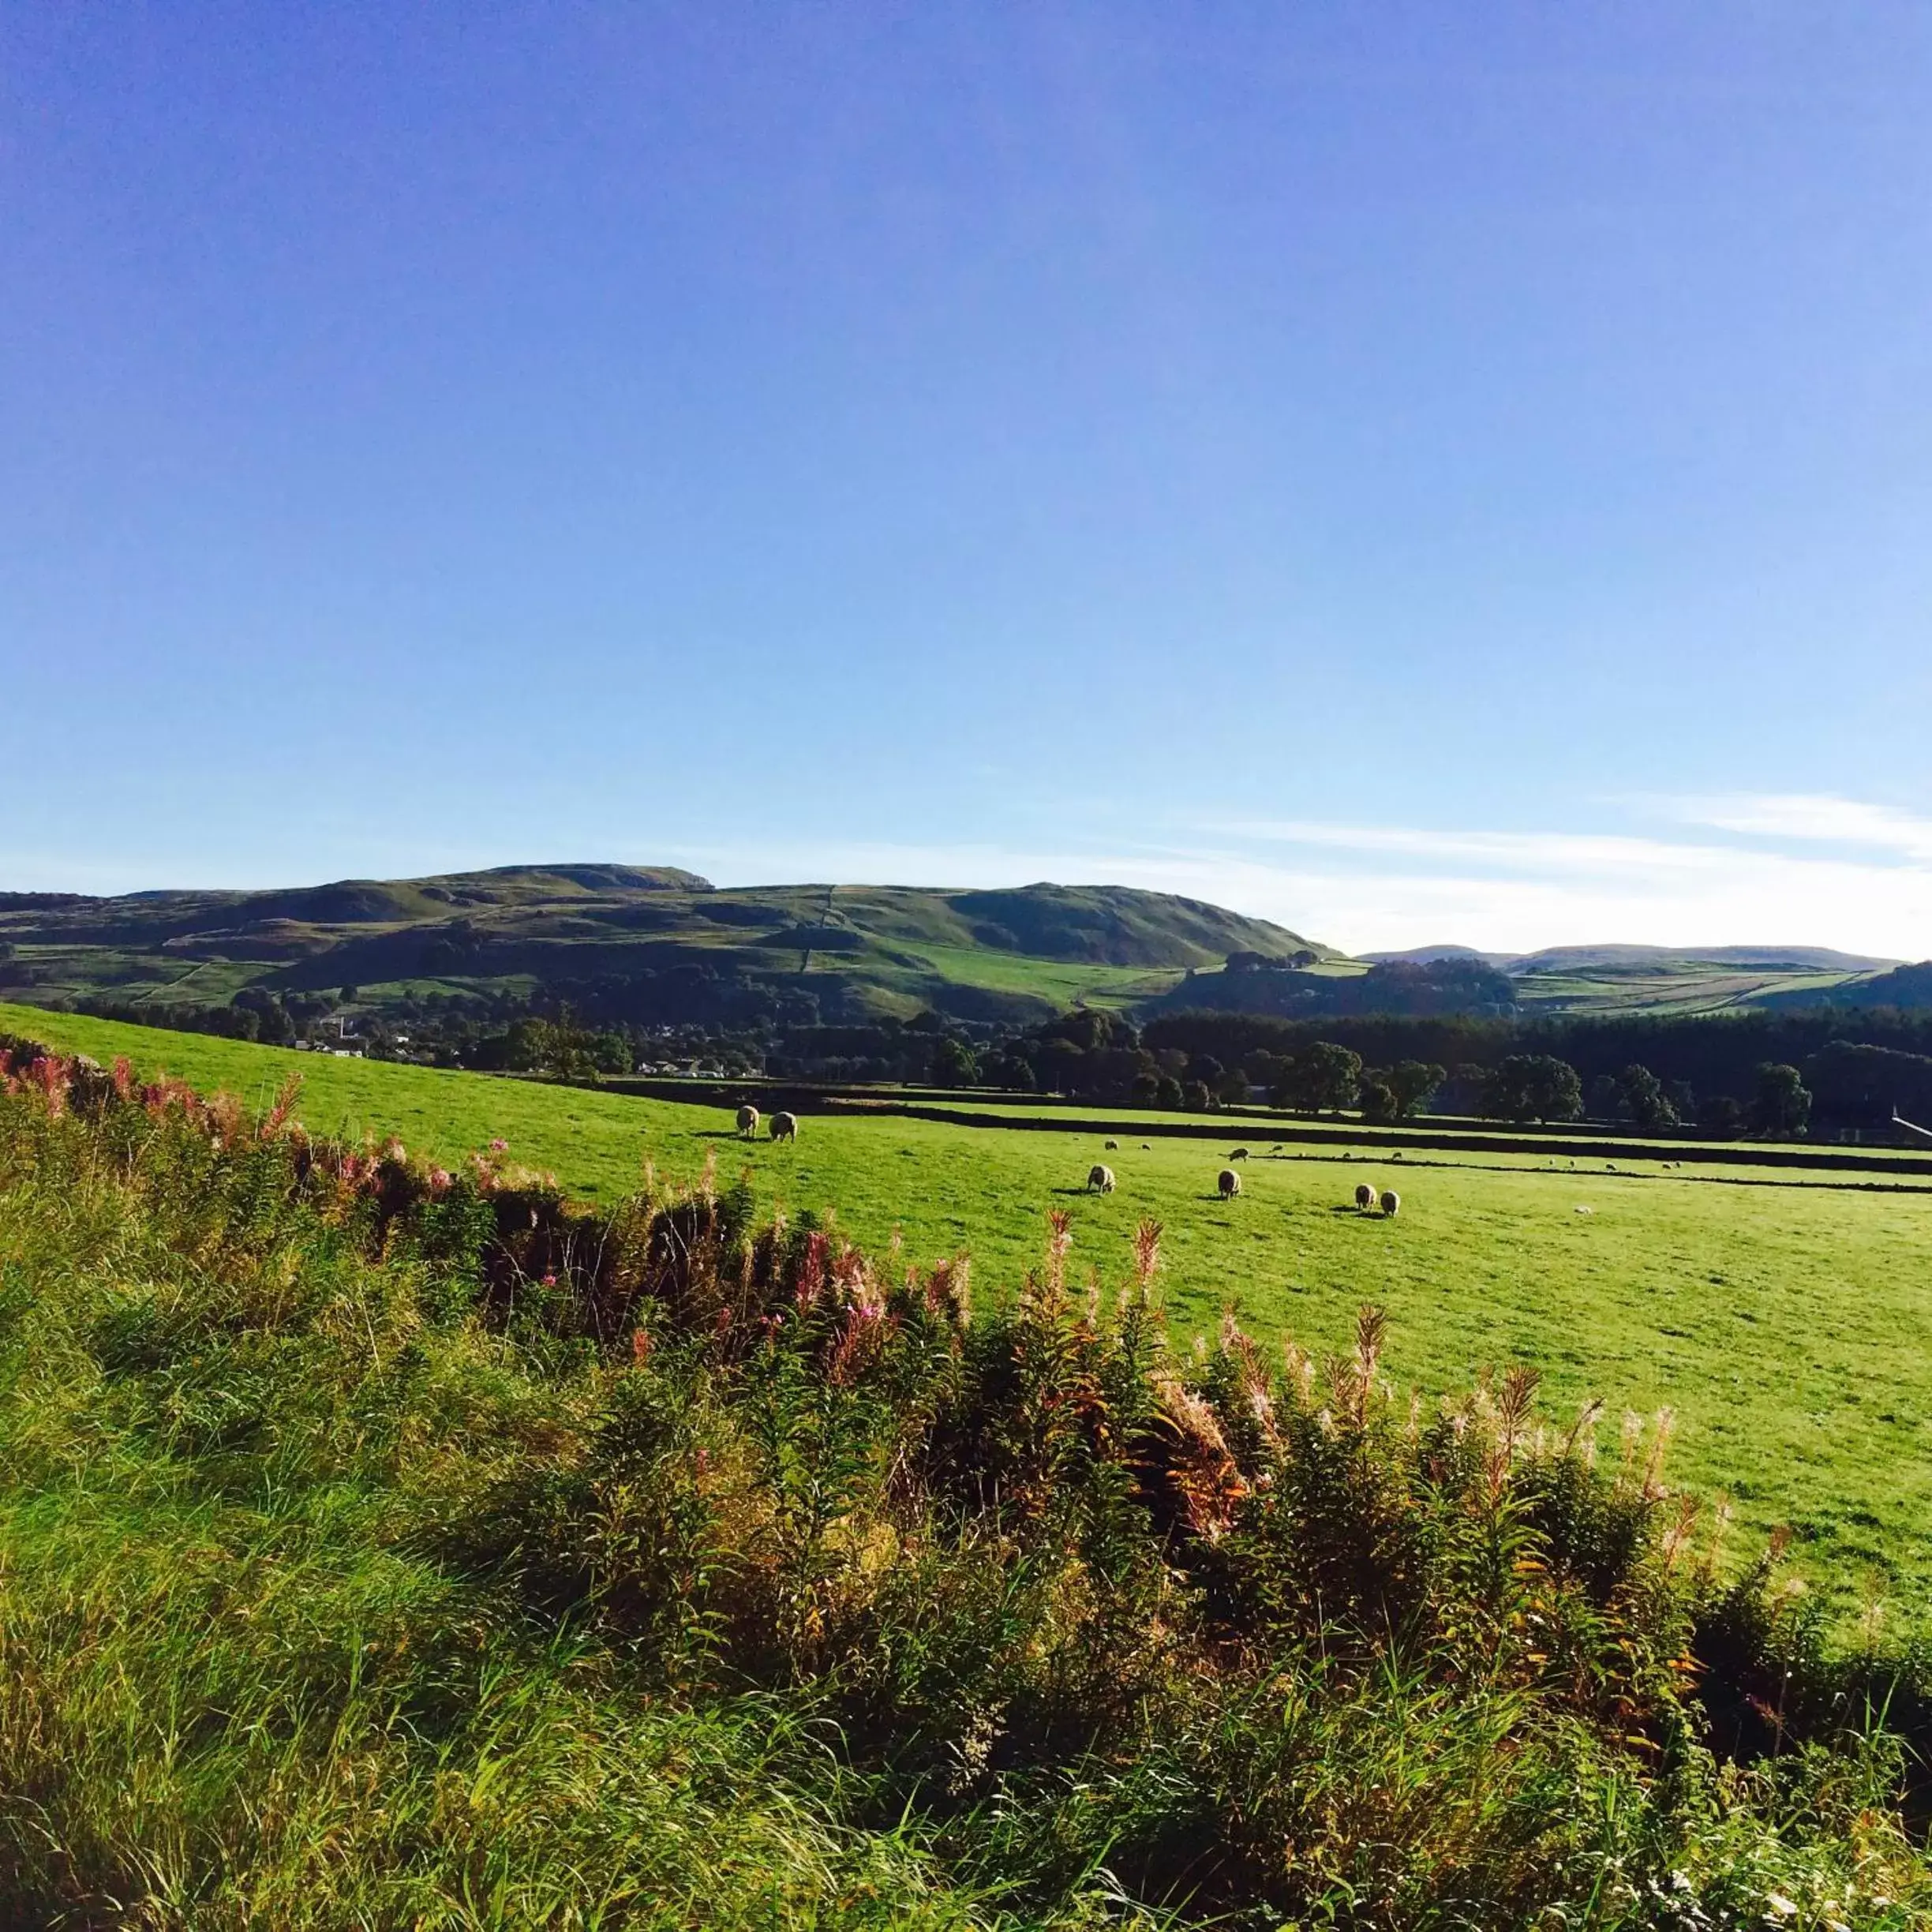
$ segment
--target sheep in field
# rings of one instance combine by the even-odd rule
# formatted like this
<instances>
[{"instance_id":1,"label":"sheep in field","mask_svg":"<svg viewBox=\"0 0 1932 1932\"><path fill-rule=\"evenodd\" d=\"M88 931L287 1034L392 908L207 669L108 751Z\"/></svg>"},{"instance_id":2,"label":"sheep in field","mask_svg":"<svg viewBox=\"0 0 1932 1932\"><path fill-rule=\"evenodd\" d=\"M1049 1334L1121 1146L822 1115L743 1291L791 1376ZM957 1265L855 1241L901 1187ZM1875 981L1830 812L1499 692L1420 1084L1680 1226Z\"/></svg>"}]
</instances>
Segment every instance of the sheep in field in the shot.
<instances>
[{"instance_id":1,"label":"sheep in field","mask_svg":"<svg viewBox=\"0 0 1932 1932\"><path fill-rule=\"evenodd\" d=\"M1354 1191L1354 1203L1358 1210L1365 1212L1373 1208L1376 1205L1377 1197L1376 1191L1372 1184L1365 1181L1357 1185Z\"/></svg>"},{"instance_id":2,"label":"sheep in field","mask_svg":"<svg viewBox=\"0 0 1932 1932\"><path fill-rule=\"evenodd\" d=\"M736 1129L741 1136L754 1138L759 1123L760 1118L758 1108L747 1103L740 1106L736 1113Z\"/></svg>"},{"instance_id":3,"label":"sheep in field","mask_svg":"<svg viewBox=\"0 0 1932 1932\"><path fill-rule=\"evenodd\" d=\"M1230 1200L1238 1197L1241 1191L1241 1176L1231 1168L1223 1168L1218 1178L1219 1193L1222 1199Z\"/></svg>"},{"instance_id":4,"label":"sheep in field","mask_svg":"<svg viewBox=\"0 0 1932 1932\"><path fill-rule=\"evenodd\" d=\"M1109 1138L1104 1141L1104 1147L1106 1151L1117 1151L1119 1144L1116 1139Z\"/></svg>"},{"instance_id":5,"label":"sheep in field","mask_svg":"<svg viewBox=\"0 0 1932 1932\"><path fill-rule=\"evenodd\" d=\"M1116 1183L1114 1174L1110 1166L1102 1163L1096 1163L1090 1170L1087 1181L1087 1190L1091 1193L1111 1193L1114 1190Z\"/></svg>"},{"instance_id":6,"label":"sheep in field","mask_svg":"<svg viewBox=\"0 0 1932 1932\"><path fill-rule=\"evenodd\" d=\"M1380 1206L1382 1215L1387 1218L1395 1218L1399 1212L1401 1204L1400 1196L1393 1189L1384 1189L1380 1196Z\"/></svg>"},{"instance_id":7,"label":"sheep in field","mask_svg":"<svg viewBox=\"0 0 1932 1932\"><path fill-rule=\"evenodd\" d=\"M770 1120L769 1131L770 1138L774 1141L782 1140L796 1141L798 1132L798 1123L795 1116L788 1110L774 1113Z\"/></svg>"},{"instance_id":8,"label":"sheep in field","mask_svg":"<svg viewBox=\"0 0 1932 1932\"><path fill-rule=\"evenodd\" d=\"M1245 1146L1232 1150L1228 1158L1230 1161L1247 1159L1249 1155L1249 1151Z\"/></svg>"}]
</instances>

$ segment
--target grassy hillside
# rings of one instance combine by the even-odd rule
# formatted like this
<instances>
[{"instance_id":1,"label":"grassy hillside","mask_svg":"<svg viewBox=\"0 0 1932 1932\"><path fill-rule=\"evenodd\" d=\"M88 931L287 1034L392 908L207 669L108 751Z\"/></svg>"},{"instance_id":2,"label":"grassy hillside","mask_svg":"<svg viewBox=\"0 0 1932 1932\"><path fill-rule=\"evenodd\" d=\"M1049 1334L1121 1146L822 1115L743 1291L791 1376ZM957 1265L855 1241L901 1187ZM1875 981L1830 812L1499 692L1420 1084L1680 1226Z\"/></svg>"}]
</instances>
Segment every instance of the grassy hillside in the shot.
<instances>
[{"instance_id":1,"label":"grassy hillside","mask_svg":"<svg viewBox=\"0 0 1932 1932\"><path fill-rule=\"evenodd\" d=\"M1932 961L1926 961L1852 979L1809 987L1792 987L1762 1003L1780 1007L1825 1006L1893 1006L1908 1009L1932 1007Z\"/></svg>"},{"instance_id":2,"label":"grassy hillside","mask_svg":"<svg viewBox=\"0 0 1932 1932\"><path fill-rule=\"evenodd\" d=\"M1852 1000L1870 975L1840 970L1794 966L1739 966L1697 958L1571 966L1552 964L1512 973L1519 1000L1530 1013L1610 1016L1641 1013L1694 1015L1804 1002L1816 994L1837 992Z\"/></svg>"},{"instance_id":3,"label":"grassy hillside","mask_svg":"<svg viewBox=\"0 0 1932 1932\"><path fill-rule=\"evenodd\" d=\"M1316 1926L1507 1932L1777 1924L1904 1932L1932 1905L1932 1873L1904 1832L1903 1743L1928 1727L1927 1687L1888 1646L1827 1654L1768 1567L1728 1586L1650 1428L1594 1457L1594 1424L1538 1408L1529 1373L1413 1408L1383 1372L1381 1318L1365 1311L1333 1363L1260 1350L1232 1327L1200 1353L1170 1347L1149 1295L1168 1271L1151 1224L1092 1302L1073 1287L1057 1235L1025 1296L978 1305L960 1271L876 1264L799 1216L773 1219L736 1189L657 1190L586 1219L499 1155L451 1176L402 1154L336 1147L175 1089L142 1092L69 1065L16 1060L0 1078L0 1917L7 1924L388 1932L388 1928Z\"/></svg>"},{"instance_id":4,"label":"grassy hillside","mask_svg":"<svg viewBox=\"0 0 1932 1932\"><path fill-rule=\"evenodd\" d=\"M401 882L354 882L271 893L149 893L107 900L59 895L0 895L0 979L43 1002L101 996L137 1004L219 1004L246 986L286 994L354 987L377 1007L406 993L546 990L638 1020L708 1018L748 1001L829 1019L913 1012L928 1004L972 1018L1058 1011L1079 998L1116 1004L1160 990L1189 967L1219 964L1234 949L1280 957L1309 947L1297 934L1193 900L1123 888L1040 886L992 892L822 886L721 891L675 869L578 865L521 867Z\"/></svg>"},{"instance_id":5,"label":"grassy hillside","mask_svg":"<svg viewBox=\"0 0 1932 1932\"><path fill-rule=\"evenodd\" d=\"M278 1050L3 1008L0 1024L110 1061L118 1053L263 1106L291 1072L305 1079L300 1111L316 1132L400 1136L448 1166L496 1137L582 1199L611 1204L636 1185L644 1160L673 1180L747 1174L761 1200L826 1212L875 1252L897 1239L920 1263L970 1251L983 1293L1010 1293L1037 1264L1050 1209L1072 1211L1074 1265L1116 1271L1144 1215L1164 1223L1171 1315L1183 1331L1211 1331L1226 1306L1268 1336L1288 1331L1320 1353L1342 1345L1365 1294L1387 1306L1397 1327L1389 1365L1399 1378L1443 1390L1518 1359L1539 1363L1559 1409L1601 1396L1616 1411L1676 1411L1678 1465L1688 1481L1730 1494L1753 1534L1792 1525L1806 1564L1866 1569L1908 1602L1925 1602L1932 1578L1921 1526L1932 1517L1932 1193L1799 1185L1818 1177L1627 1162L1618 1173L1551 1168L1539 1157L1370 1154L1346 1144L1275 1160L1248 1122L1226 1125L1256 1148L1239 1203L1212 1196L1224 1147L1163 1139L1104 1152L1096 1135L978 1129L897 1118L810 1118L796 1146L737 1141L724 1110ZM1399 1187L1405 1206L1393 1223L1343 1209L1364 1173ZM1120 1176L1113 1196L1080 1193L1090 1164L1104 1157Z\"/></svg>"},{"instance_id":6,"label":"grassy hillside","mask_svg":"<svg viewBox=\"0 0 1932 1932\"><path fill-rule=\"evenodd\" d=\"M1915 979L1885 972L1896 962L1817 947L1720 947L1688 949L1620 945L1556 947L1525 955L1481 954L1469 948L1445 945L1368 956L1376 961L1421 963L1452 958L1485 963L1508 974L1530 1014L1619 1015L1649 1013L1691 1015L1751 1008L1824 1003L1852 1005L1909 1004L1923 991Z\"/></svg>"}]
</instances>

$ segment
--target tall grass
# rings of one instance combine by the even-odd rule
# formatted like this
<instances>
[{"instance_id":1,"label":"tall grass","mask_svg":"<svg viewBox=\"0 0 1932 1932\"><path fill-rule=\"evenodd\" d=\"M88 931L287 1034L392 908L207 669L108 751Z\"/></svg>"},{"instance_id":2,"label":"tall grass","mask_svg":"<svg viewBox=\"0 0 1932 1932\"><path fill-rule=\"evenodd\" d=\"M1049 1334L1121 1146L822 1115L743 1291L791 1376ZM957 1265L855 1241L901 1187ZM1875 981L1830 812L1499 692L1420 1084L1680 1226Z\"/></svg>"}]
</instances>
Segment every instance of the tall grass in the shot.
<instances>
[{"instance_id":1,"label":"tall grass","mask_svg":"<svg viewBox=\"0 0 1932 1932\"><path fill-rule=\"evenodd\" d=\"M1144 1225L1120 1285L1074 1282L1064 1222L1033 1276L975 1308L964 1261L923 1272L858 1253L826 1225L761 1215L746 1185L641 1189L612 1214L589 1217L493 1152L447 1174L390 1146L314 1143L285 1098L263 1116L13 1046L0 1100L0 1915L21 1926L1083 1925L1128 1922L1362 1926L1911 1926L1932 1908L1932 1879L1900 1814L1905 1747L1880 1706L1914 1681L1896 1658L1829 1655L1766 1568L1721 1581L1712 1536L1666 1483L1654 1425L1598 1458L1596 1418L1544 1419L1526 1371L1426 1407L1389 1387L1374 1310L1343 1359L1265 1350L1232 1324L1196 1353L1170 1347L1159 1319L1159 1230Z\"/></svg>"}]
</instances>

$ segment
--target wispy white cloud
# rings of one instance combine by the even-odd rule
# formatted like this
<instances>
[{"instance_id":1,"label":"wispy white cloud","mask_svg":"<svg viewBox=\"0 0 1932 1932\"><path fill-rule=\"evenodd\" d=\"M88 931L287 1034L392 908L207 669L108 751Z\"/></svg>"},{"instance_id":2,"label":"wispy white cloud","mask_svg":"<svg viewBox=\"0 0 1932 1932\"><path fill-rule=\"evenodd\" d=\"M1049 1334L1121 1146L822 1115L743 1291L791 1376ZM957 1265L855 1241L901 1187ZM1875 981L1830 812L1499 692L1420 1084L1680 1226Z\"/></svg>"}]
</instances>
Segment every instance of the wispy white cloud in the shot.
<instances>
[{"instance_id":1,"label":"wispy white cloud","mask_svg":"<svg viewBox=\"0 0 1932 1932\"><path fill-rule=\"evenodd\" d=\"M1501 952L1611 941L1664 945L1814 944L1894 958L1932 956L1932 866L1866 861L1715 842L1582 834L1447 830L1298 822L1226 823L1158 847L863 844L684 852L679 859L725 880L863 878L945 886L1011 886L1043 880L1118 883L1182 893L1279 922L1304 934L1360 952L1455 940Z\"/></svg>"},{"instance_id":2,"label":"wispy white cloud","mask_svg":"<svg viewBox=\"0 0 1932 1932\"><path fill-rule=\"evenodd\" d=\"M1893 852L1910 859L1932 861L1932 818L1890 806L1821 794L1741 794L1661 801L1665 809L1685 824L1771 840L1832 844Z\"/></svg>"},{"instance_id":3,"label":"wispy white cloud","mask_svg":"<svg viewBox=\"0 0 1932 1932\"><path fill-rule=\"evenodd\" d=\"M1370 826L1306 821L1235 821L1218 822L1208 829L1228 837L1275 845L1471 863L1505 871L1593 875L1681 873L1704 874L1724 869L1734 848L1612 834L1467 831L1412 827Z\"/></svg>"}]
</instances>

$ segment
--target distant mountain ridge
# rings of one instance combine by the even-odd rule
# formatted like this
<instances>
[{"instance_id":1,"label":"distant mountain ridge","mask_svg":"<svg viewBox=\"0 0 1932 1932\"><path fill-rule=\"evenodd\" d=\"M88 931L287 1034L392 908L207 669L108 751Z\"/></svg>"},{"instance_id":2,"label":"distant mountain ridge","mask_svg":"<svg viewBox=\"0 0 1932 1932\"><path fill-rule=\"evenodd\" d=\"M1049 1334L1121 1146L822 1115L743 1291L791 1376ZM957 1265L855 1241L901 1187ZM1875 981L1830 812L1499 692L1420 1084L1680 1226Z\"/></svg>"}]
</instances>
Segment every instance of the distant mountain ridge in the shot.
<instances>
[{"instance_id":1,"label":"distant mountain ridge","mask_svg":"<svg viewBox=\"0 0 1932 1932\"><path fill-rule=\"evenodd\" d=\"M1738 945L1676 947L1610 943L1552 947L1527 953L1489 953L1454 944L1423 946L1398 952L1376 952L1358 956L1372 963L1427 963L1453 959L1477 960L1514 975L1533 972L1558 972L1606 967L1661 967L1675 963L1795 970L1866 972L1881 971L1903 964L1895 958L1855 954L1823 947L1802 945Z\"/></svg>"},{"instance_id":2,"label":"distant mountain ridge","mask_svg":"<svg viewBox=\"0 0 1932 1932\"><path fill-rule=\"evenodd\" d=\"M1280 927L1179 896L1109 886L961 889L819 884L725 889L680 868L577 863L516 866L399 880L350 880L268 891L167 890L108 898L48 894L0 896L0 982L28 998L219 1004L249 989L280 995L351 987L383 1000L515 988L521 998L536 990L646 1023L659 1017L726 1023L784 1011L804 1021L912 1015L928 1005L965 1018L1040 1017L1089 996L1116 1002L1158 993L1189 968L1219 967L1230 953L1334 958L1335 950Z\"/></svg>"},{"instance_id":3,"label":"distant mountain ridge","mask_svg":"<svg viewBox=\"0 0 1932 1932\"><path fill-rule=\"evenodd\" d=\"M1822 947L1801 945L1733 945L1705 947L1672 947L1616 944L1555 947L1509 957L1500 964L1515 976L1530 972L1574 971L1588 968L1661 966L1676 962L1759 968L1859 972L1880 970L1900 964L1896 959L1851 953Z\"/></svg>"},{"instance_id":4,"label":"distant mountain ridge","mask_svg":"<svg viewBox=\"0 0 1932 1932\"><path fill-rule=\"evenodd\" d=\"M200 1009L355 992L361 1004L409 1012L438 1000L568 1002L582 1013L638 1024L840 1026L934 1011L970 1022L1032 1022L1084 1003L1149 1013L1201 1007L1310 1017L1365 1013L1704 1012L1762 1005L1932 1003L1932 970L1827 948L1792 945L1681 949L1608 944L1508 955L1448 943L1353 959L1288 928L1194 899L1120 886L1039 884L998 889L814 884L724 889L682 867L572 860L388 880L349 879L271 889L151 890L111 898L57 893L0 893L0 994L47 1003Z\"/></svg>"}]
</instances>

